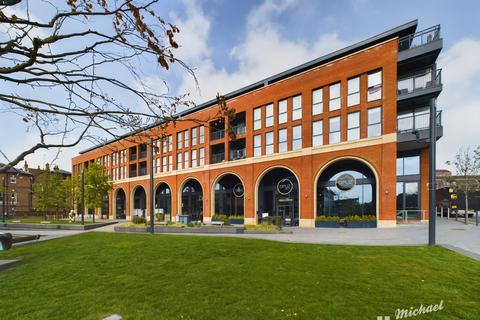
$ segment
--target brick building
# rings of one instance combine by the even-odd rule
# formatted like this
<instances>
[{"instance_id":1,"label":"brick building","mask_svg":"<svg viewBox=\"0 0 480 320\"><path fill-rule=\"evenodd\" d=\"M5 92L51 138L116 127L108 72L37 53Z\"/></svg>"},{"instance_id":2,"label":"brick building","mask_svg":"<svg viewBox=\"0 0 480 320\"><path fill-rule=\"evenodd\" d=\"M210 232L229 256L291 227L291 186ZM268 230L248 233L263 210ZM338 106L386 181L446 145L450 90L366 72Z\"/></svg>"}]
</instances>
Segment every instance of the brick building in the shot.
<instances>
[{"instance_id":1,"label":"brick building","mask_svg":"<svg viewBox=\"0 0 480 320\"><path fill-rule=\"evenodd\" d=\"M82 152L72 160L73 174L78 174L93 161L103 164L115 185L101 211L119 219L146 214L149 210L149 158L148 137L154 138L156 147L153 156L155 212L165 214L172 219L185 215L208 222L214 214L243 215L246 224L256 224L260 215L280 216L286 224L314 227L316 216L376 215L378 228L396 226L397 215L407 215L409 219L424 220L428 209L428 164L429 106L442 91L441 72L435 64L442 47L439 25L416 33L417 21L413 21L227 94L227 106L235 111L234 119L214 119L219 109L215 99L177 114L179 121L175 125L147 127L142 134L128 135ZM437 116L438 139L442 134L440 112Z\"/></svg>"},{"instance_id":2,"label":"brick building","mask_svg":"<svg viewBox=\"0 0 480 320\"><path fill-rule=\"evenodd\" d=\"M30 213L32 206L32 191L33 175L30 173L20 169L11 168L6 172L0 174L0 208L2 215L4 214L6 218L27 215Z\"/></svg>"}]
</instances>

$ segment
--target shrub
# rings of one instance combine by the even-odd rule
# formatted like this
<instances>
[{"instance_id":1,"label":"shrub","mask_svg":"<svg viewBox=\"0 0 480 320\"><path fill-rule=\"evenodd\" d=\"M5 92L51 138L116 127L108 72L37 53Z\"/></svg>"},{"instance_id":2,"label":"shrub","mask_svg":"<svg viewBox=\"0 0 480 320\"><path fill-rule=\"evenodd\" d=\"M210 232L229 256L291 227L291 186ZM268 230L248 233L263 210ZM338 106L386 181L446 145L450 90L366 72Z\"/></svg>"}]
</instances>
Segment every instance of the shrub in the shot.
<instances>
[{"instance_id":1,"label":"shrub","mask_svg":"<svg viewBox=\"0 0 480 320\"><path fill-rule=\"evenodd\" d=\"M348 221L354 221L363 222L376 221L376 216L374 215L362 215L364 216L358 215L350 215L352 216L347 216L346 219Z\"/></svg>"},{"instance_id":2,"label":"shrub","mask_svg":"<svg viewBox=\"0 0 480 320\"><path fill-rule=\"evenodd\" d=\"M137 224L146 224L146 218L141 216L133 216L132 221L132 223Z\"/></svg>"},{"instance_id":3,"label":"shrub","mask_svg":"<svg viewBox=\"0 0 480 320\"><path fill-rule=\"evenodd\" d=\"M271 225L273 220L273 217L269 216L266 217L262 219L262 224Z\"/></svg>"},{"instance_id":4,"label":"shrub","mask_svg":"<svg viewBox=\"0 0 480 320\"><path fill-rule=\"evenodd\" d=\"M340 222L340 217L336 216L317 216L316 219L316 221L323 222Z\"/></svg>"},{"instance_id":5,"label":"shrub","mask_svg":"<svg viewBox=\"0 0 480 320\"><path fill-rule=\"evenodd\" d=\"M228 218L231 220L244 220L244 216L242 215L230 215Z\"/></svg>"},{"instance_id":6,"label":"shrub","mask_svg":"<svg viewBox=\"0 0 480 320\"><path fill-rule=\"evenodd\" d=\"M157 221L165 221L165 214L161 214L157 213L156 215L155 213L155 217Z\"/></svg>"},{"instance_id":7,"label":"shrub","mask_svg":"<svg viewBox=\"0 0 480 320\"><path fill-rule=\"evenodd\" d=\"M282 223L282 218L279 216L275 216L274 219L274 223L277 227L281 227Z\"/></svg>"},{"instance_id":8,"label":"shrub","mask_svg":"<svg viewBox=\"0 0 480 320\"><path fill-rule=\"evenodd\" d=\"M213 215L212 220L224 221L229 219L228 218L227 215L223 214L216 214L218 215Z\"/></svg>"}]
</instances>

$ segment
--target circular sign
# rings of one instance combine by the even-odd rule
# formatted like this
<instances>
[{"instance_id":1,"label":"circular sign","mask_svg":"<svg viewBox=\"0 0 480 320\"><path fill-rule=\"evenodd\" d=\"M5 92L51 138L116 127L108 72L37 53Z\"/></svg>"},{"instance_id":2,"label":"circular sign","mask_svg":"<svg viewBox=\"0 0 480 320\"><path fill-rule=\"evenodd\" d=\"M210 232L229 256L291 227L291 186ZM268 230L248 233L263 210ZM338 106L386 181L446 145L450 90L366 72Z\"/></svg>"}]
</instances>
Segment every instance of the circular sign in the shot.
<instances>
[{"instance_id":1,"label":"circular sign","mask_svg":"<svg viewBox=\"0 0 480 320\"><path fill-rule=\"evenodd\" d=\"M287 195L291 193L293 189L293 183L287 178L283 178L285 179L280 180L277 185L277 191L282 195Z\"/></svg>"},{"instance_id":2,"label":"circular sign","mask_svg":"<svg viewBox=\"0 0 480 320\"><path fill-rule=\"evenodd\" d=\"M337 188L343 191L347 191L351 189L355 186L355 178L350 174L346 173L341 175L337 178L336 183Z\"/></svg>"},{"instance_id":3,"label":"circular sign","mask_svg":"<svg viewBox=\"0 0 480 320\"><path fill-rule=\"evenodd\" d=\"M242 197L244 194L244 189L242 184L240 183L239 183L235 185L233 189L233 193L235 197Z\"/></svg>"}]
</instances>

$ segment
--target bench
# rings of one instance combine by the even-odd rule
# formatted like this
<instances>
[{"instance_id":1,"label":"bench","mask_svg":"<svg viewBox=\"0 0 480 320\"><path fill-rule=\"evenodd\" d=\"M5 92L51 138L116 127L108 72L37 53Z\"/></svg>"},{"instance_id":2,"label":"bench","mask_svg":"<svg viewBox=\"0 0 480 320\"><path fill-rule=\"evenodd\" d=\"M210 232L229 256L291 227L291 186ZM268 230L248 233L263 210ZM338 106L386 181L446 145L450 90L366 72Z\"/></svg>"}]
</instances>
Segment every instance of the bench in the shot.
<instances>
[{"instance_id":1,"label":"bench","mask_svg":"<svg viewBox=\"0 0 480 320\"><path fill-rule=\"evenodd\" d=\"M166 221L160 221L155 223L155 224L160 225L165 226L169 223Z\"/></svg>"},{"instance_id":2,"label":"bench","mask_svg":"<svg viewBox=\"0 0 480 320\"><path fill-rule=\"evenodd\" d=\"M210 224L214 226L222 226L224 225L224 221L212 221Z\"/></svg>"}]
</instances>

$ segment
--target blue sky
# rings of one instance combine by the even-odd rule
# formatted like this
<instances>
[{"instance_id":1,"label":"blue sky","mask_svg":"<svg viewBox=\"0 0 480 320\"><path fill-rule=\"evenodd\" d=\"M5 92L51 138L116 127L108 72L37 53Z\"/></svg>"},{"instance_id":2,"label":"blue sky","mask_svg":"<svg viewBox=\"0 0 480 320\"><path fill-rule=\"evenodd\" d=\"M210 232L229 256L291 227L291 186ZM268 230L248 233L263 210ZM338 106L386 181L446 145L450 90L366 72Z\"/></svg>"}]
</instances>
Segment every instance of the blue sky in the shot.
<instances>
[{"instance_id":1,"label":"blue sky","mask_svg":"<svg viewBox=\"0 0 480 320\"><path fill-rule=\"evenodd\" d=\"M216 92L225 93L381 32L414 19L419 19L419 30L441 23L441 33L444 40L444 48L438 64L443 70L444 91L437 104L444 112L444 137L440 140L438 148L438 167L445 167L445 161L452 158L459 147L476 146L480 144L478 124L480 117L480 99L476 93L480 92L480 62L477 56L480 51L480 23L478 17L480 5L477 1L384 1L362 0L335 1L291 0L239 1L216 0L211 1L161 1L156 10L162 16L178 25L181 31L179 39L181 47L177 55L196 70L200 91L196 88L191 77L179 68L174 68L167 73L157 67L147 66L142 70L144 74L154 85L160 83L160 79L167 79L174 93L188 93L199 103L214 97ZM30 135L18 120L2 113L0 120L0 149L6 151L9 156L15 155L23 143L32 143ZM70 170L70 160L79 150L92 145L84 144L74 149L62 151L57 163L64 169ZM36 154L27 158L30 165L35 166L51 161L54 150ZM47 12L35 12L30 1L32 13L42 16Z\"/></svg>"}]
</instances>

